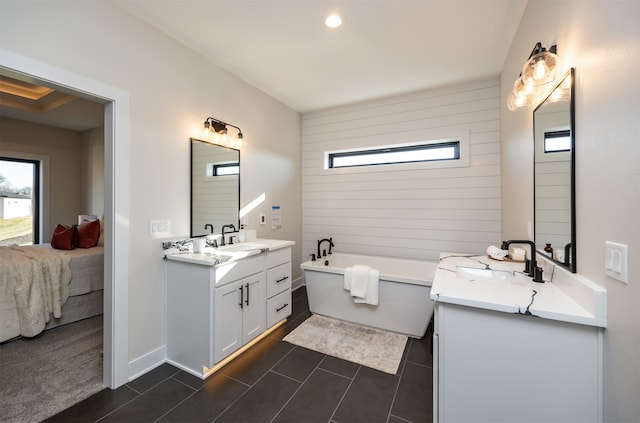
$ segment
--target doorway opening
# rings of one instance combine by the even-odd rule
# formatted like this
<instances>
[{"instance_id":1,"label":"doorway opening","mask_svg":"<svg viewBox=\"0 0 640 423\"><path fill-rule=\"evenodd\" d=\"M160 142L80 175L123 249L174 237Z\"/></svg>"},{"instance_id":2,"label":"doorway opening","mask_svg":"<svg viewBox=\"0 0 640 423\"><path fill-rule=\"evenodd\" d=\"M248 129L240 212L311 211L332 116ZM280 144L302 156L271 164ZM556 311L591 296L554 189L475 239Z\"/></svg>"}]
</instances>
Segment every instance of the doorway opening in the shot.
<instances>
[{"instance_id":1,"label":"doorway opening","mask_svg":"<svg viewBox=\"0 0 640 423\"><path fill-rule=\"evenodd\" d=\"M105 386L114 389L126 383L129 377L128 338L128 284L129 236L128 232L129 212L129 93L102 83L0 48L0 54L3 58L3 63L0 67L0 73L42 85L55 87L84 99L88 99L101 105L104 119L104 215L105 222L104 235L104 336L103 382ZM44 202L49 200L45 191ZM45 221L47 216L41 216Z\"/></svg>"}]
</instances>

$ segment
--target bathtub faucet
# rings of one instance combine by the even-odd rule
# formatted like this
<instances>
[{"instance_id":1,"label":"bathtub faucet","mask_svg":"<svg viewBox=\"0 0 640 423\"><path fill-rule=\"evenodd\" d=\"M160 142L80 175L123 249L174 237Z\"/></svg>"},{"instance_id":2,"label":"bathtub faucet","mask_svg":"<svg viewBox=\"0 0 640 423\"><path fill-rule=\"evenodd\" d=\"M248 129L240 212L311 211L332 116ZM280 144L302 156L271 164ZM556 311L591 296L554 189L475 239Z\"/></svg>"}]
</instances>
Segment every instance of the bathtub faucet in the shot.
<instances>
[{"instance_id":1,"label":"bathtub faucet","mask_svg":"<svg viewBox=\"0 0 640 423\"><path fill-rule=\"evenodd\" d=\"M336 246L334 244L331 237L327 239L323 239L318 241L317 248L317 258L319 258L327 255L326 250L321 250L321 246L323 242L327 242L329 243L329 247L328 254L332 254L331 249L331 248Z\"/></svg>"}]
</instances>

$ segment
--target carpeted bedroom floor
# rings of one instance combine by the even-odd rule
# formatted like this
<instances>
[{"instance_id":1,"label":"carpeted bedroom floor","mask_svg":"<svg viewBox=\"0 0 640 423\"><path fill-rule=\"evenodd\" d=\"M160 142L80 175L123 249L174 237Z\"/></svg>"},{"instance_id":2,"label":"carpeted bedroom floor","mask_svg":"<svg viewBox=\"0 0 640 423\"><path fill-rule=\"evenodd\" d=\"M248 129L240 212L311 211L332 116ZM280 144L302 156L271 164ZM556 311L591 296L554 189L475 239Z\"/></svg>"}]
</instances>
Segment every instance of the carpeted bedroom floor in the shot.
<instances>
[{"instance_id":1,"label":"carpeted bedroom floor","mask_svg":"<svg viewBox=\"0 0 640 423\"><path fill-rule=\"evenodd\" d=\"M49 330L33 338L24 338L0 344L0 422L38 422L57 413L103 389L102 376L103 322L102 316L98 316Z\"/></svg>"}]
</instances>

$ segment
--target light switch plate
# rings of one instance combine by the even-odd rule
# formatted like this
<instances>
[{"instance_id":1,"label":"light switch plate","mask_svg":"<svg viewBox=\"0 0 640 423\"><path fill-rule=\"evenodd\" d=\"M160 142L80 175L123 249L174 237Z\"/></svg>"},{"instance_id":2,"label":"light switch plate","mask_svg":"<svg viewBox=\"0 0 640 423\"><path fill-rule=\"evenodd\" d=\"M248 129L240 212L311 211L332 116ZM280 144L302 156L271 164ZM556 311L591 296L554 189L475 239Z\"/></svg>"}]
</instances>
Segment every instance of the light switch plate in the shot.
<instances>
[{"instance_id":1,"label":"light switch plate","mask_svg":"<svg viewBox=\"0 0 640 423\"><path fill-rule=\"evenodd\" d=\"M605 243L605 271L606 275L622 282L628 284L628 245L607 241Z\"/></svg>"},{"instance_id":2,"label":"light switch plate","mask_svg":"<svg viewBox=\"0 0 640 423\"><path fill-rule=\"evenodd\" d=\"M170 219L161 219L159 220L149 220L149 234L152 236L162 236L169 235L171 231L170 226Z\"/></svg>"}]
</instances>

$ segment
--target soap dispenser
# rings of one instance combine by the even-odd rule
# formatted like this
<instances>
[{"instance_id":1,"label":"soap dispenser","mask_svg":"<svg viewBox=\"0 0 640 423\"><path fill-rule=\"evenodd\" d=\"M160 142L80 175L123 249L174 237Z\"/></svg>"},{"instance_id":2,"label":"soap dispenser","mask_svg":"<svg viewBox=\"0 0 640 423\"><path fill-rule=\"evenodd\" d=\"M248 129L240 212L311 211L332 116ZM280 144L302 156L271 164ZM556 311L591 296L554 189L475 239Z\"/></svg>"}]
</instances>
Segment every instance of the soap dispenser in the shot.
<instances>
[{"instance_id":1,"label":"soap dispenser","mask_svg":"<svg viewBox=\"0 0 640 423\"><path fill-rule=\"evenodd\" d=\"M245 226L244 224L240 224L239 235L238 234L239 239L239 243L240 241L241 243L246 241L246 237Z\"/></svg>"}]
</instances>

